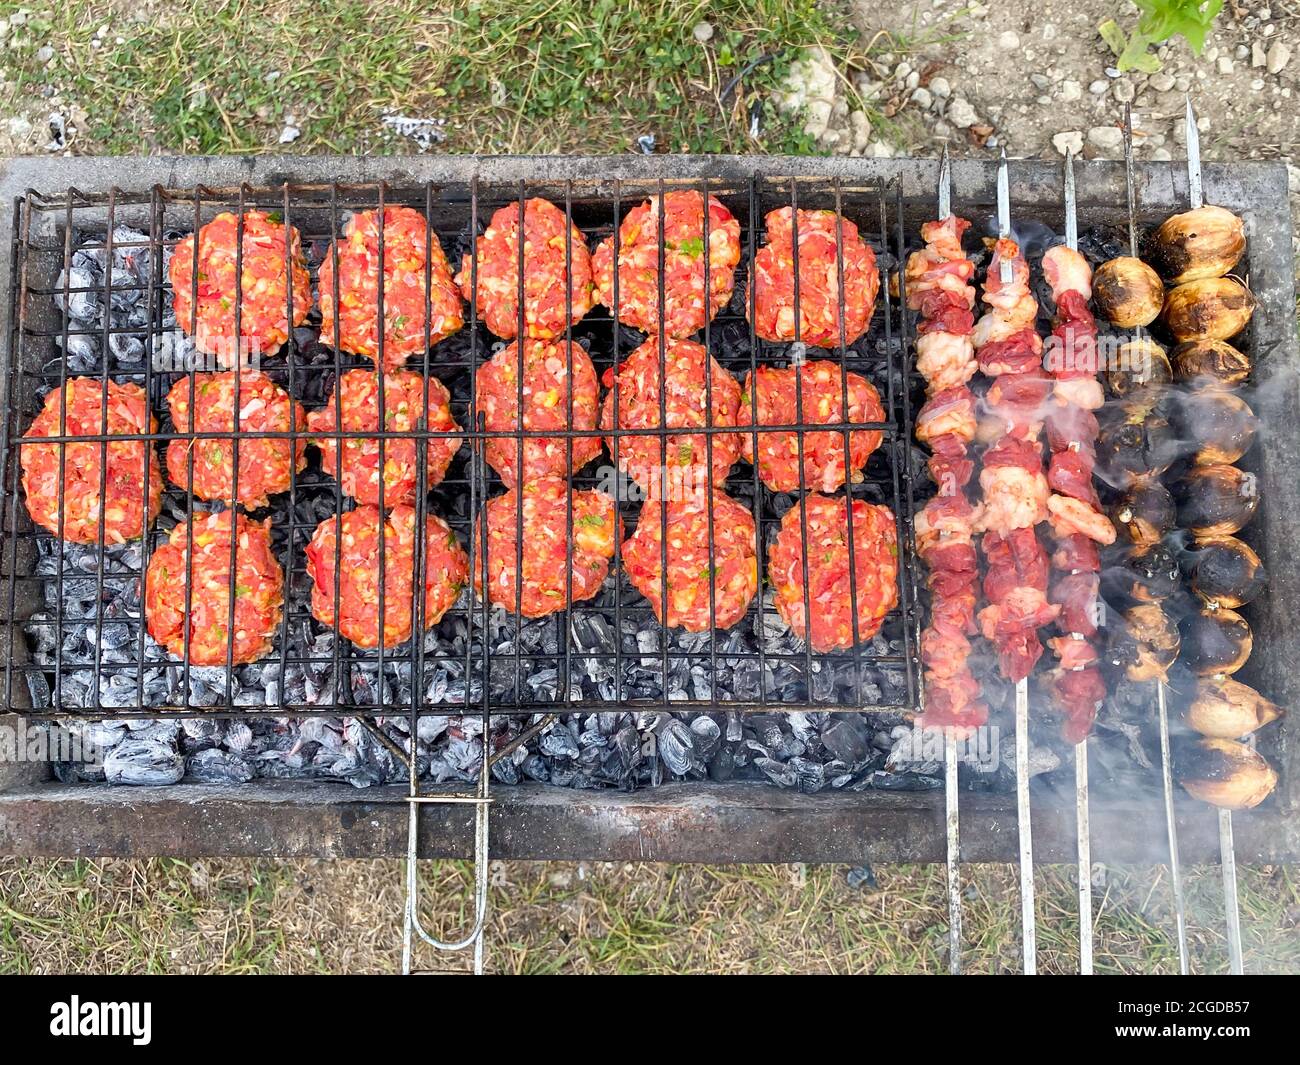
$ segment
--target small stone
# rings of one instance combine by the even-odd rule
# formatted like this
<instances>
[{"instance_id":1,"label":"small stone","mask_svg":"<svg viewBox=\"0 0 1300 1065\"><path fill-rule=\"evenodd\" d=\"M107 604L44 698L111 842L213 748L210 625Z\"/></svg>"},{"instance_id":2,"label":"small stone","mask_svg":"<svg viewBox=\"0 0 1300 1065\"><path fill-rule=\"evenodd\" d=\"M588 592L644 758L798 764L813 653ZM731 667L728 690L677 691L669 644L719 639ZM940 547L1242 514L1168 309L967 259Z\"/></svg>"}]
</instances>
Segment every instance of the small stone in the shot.
<instances>
[{"instance_id":1,"label":"small stone","mask_svg":"<svg viewBox=\"0 0 1300 1065\"><path fill-rule=\"evenodd\" d=\"M999 50L1005 53L1010 53L1018 51L1020 47L1020 38L1015 32L1009 31L1005 31L998 36L997 41L997 46Z\"/></svg>"},{"instance_id":2,"label":"small stone","mask_svg":"<svg viewBox=\"0 0 1300 1065\"><path fill-rule=\"evenodd\" d=\"M1291 57L1291 47L1282 40L1277 40L1269 47L1266 62L1266 68L1269 74L1279 74L1287 65Z\"/></svg>"},{"instance_id":3,"label":"small stone","mask_svg":"<svg viewBox=\"0 0 1300 1065\"><path fill-rule=\"evenodd\" d=\"M894 79L900 82L904 81L908 75L912 72L912 67L910 63L903 61L894 68Z\"/></svg>"},{"instance_id":4,"label":"small stone","mask_svg":"<svg viewBox=\"0 0 1300 1065\"><path fill-rule=\"evenodd\" d=\"M933 103L933 97L931 91L924 87L918 87L912 94L911 101L920 108L927 109L931 107Z\"/></svg>"},{"instance_id":5,"label":"small stone","mask_svg":"<svg viewBox=\"0 0 1300 1065\"><path fill-rule=\"evenodd\" d=\"M1276 27L1271 23L1262 27L1262 32L1265 37L1272 37L1276 31Z\"/></svg>"},{"instance_id":6,"label":"small stone","mask_svg":"<svg viewBox=\"0 0 1300 1065\"><path fill-rule=\"evenodd\" d=\"M1082 152L1084 140L1082 131L1075 130L1058 133L1052 137L1052 144L1060 155L1065 156L1067 152L1078 155Z\"/></svg>"},{"instance_id":7,"label":"small stone","mask_svg":"<svg viewBox=\"0 0 1300 1065\"><path fill-rule=\"evenodd\" d=\"M1265 81L1261 78L1254 78L1250 83L1250 89L1253 91L1258 92L1264 89L1265 85Z\"/></svg>"},{"instance_id":8,"label":"small stone","mask_svg":"<svg viewBox=\"0 0 1300 1065\"><path fill-rule=\"evenodd\" d=\"M865 151L870 141L871 128L869 119L864 110L855 110L849 114L849 120L852 131L852 149L860 153Z\"/></svg>"},{"instance_id":9,"label":"small stone","mask_svg":"<svg viewBox=\"0 0 1300 1065\"><path fill-rule=\"evenodd\" d=\"M1118 126L1093 126L1088 132L1088 139L1091 144L1105 151L1113 151L1119 149L1122 145L1123 135Z\"/></svg>"},{"instance_id":10,"label":"small stone","mask_svg":"<svg viewBox=\"0 0 1300 1065\"><path fill-rule=\"evenodd\" d=\"M1251 67L1262 68L1266 66L1266 51L1260 42L1254 42L1251 47Z\"/></svg>"},{"instance_id":11,"label":"small stone","mask_svg":"<svg viewBox=\"0 0 1300 1065\"><path fill-rule=\"evenodd\" d=\"M1250 56L1250 50L1246 45L1242 44L1237 46L1234 50L1234 58L1238 60L1247 60Z\"/></svg>"},{"instance_id":12,"label":"small stone","mask_svg":"<svg viewBox=\"0 0 1300 1065\"><path fill-rule=\"evenodd\" d=\"M20 27L26 25L28 21L28 13L25 11L19 11L10 15L8 20L10 25L14 27Z\"/></svg>"},{"instance_id":13,"label":"small stone","mask_svg":"<svg viewBox=\"0 0 1300 1065\"><path fill-rule=\"evenodd\" d=\"M1234 62L1229 56L1220 56L1217 60L1217 68L1220 75L1229 76L1234 73Z\"/></svg>"},{"instance_id":14,"label":"small stone","mask_svg":"<svg viewBox=\"0 0 1300 1065\"><path fill-rule=\"evenodd\" d=\"M1060 100L1067 103L1079 100L1082 95L1082 85L1076 80L1067 79L1061 83L1060 90Z\"/></svg>"},{"instance_id":15,"label":"small stone","mask_svg":"<svg viewBox=\"0 0 1300 1065\"><path fill-rule=\"evenodd\" d=\"M953 126L960 129L967 129L978 121L978 115L973 106L961 96L953 98L949 104L946 117Z\"/></svg>"},{"instance_id":16,"label":"small stone","mask_svg":"<svg viewBox=\"0 0 1300 1065\"><path fill-rule=\"evenodd\" d=\"M941 76L937 76L930 81L929 88L934 97L941 99L947 99L951 94L951 86L949 80Z\"/></svg>"},{"instance_id":17,"label":"small stone","mask_svg":"<svg viewBox=\"0 0 1300 1065\"><path fill-rule=\"evenodd\" d=\"M53 59L55 52L51 46L46 45L38 49L35 57L38 62L42 64L48 63Z\"/></svg>"},{"instance_id":18,"label":"small stone","mask_svg":"<svg viewBox=\"0 0 1300 1065\"><path fill-rule=\"evenodd\" d=\"M920 82L920 72L914 70L907 75L904 84L904 90L911 91L918 87Z\"/></svg>"},{"instance_id":19,"label":"small stone","mask_svg":"<svg viewBox=\"0 0 1300 1065\"><path fill-rule=\"evenodd\" d=\"M1108 83L1100 79L1092 81L1089 85L1089 92L1094 95L1104 95L1108 90Z\"/></svg>"},{"instance_id":20,"label":"small stone","mask_svg":"<svg viewBox=\"0 0 1300 1065\"><path fill-rule=\"evenodd\" d=\"M1127 79L1122 79L1114 82L1112 90L1112 94L1117 101L1121 103L1131 103L1136 95L1135 91L1135 87L1131 81Z\"/></svg>"},{"instance_id":21,"label":"small stone","mask_svg":"<svg viewBox=\"0 0 1300 1065\"><path fill-rule=\"evenodd\" d=\"M301 133L300 129L291 124L286 124L282 130L279 139L279 144L288 144L292 143L298 139Z\"/></svg>"},{"instance_id":22,"label":"small stone","mask_svg":"<svg viewBox=\"0 0 1300 1065\"><path fill-rule=\"evenodd\" d=\"M1176 76L1175 87L1178 92L1185 92L1189 91L1191 84L1191 79L1184 75Z\"/></svg>"},{"instance_id":23,"label":"small stone","mask_svg":"<svg viewBox=\"0 0 1300 1065\"><path fill-rule=\"evenodd\" d=\"M21 114L10 118L8 123L9 135L16 142L24 141L31 135L33 128L31 121Z\"/></svg>"},{"instance_id":24,"label":"small stone","mask_svg":"<svg viewBox=\"0 0 1300 1065\"><path fill-rule=\"evenodd\" d=\"M1172 156L1169 150L1165 148L1156 148L1151 154L1151 158L1156 161L1163 162L1171 161Z\"/></svg>"},{"instance_id":25,"label":"small stone","mask_svg":"<svg viewBox=\"0 0 1300 1065\"><path fill-rule=\"evenodd\" d=\"M1034 86L1040 90L1044 90L1048 89L1051 83L1050 79L1042 73L1034 72L1029 75L1029 79Z\"/></svg>"},{"instance_id":26,"label":"small stone","mask_svg":"<svg viewBox=\"0 0 1300 1065\"><path fill-rule=\"evenodd\" d=\"M1151 76L1148 83L1156 92L1169 92L1175 87L1175 80L1174 76L1166 72L1161 72Z\"/></svg>"},{"instance_id":27,"label":"small stone","mask_svg":"<svg viewBox=\"0 0 1300 1065\"><path fill-rule=\"evenodd\" d=\"M705 21L701 21L694 26L692 30L692 34L695 40L701 44L706 43L714 37L714 29L711 23Z\"/></svg>"}]
</instances>

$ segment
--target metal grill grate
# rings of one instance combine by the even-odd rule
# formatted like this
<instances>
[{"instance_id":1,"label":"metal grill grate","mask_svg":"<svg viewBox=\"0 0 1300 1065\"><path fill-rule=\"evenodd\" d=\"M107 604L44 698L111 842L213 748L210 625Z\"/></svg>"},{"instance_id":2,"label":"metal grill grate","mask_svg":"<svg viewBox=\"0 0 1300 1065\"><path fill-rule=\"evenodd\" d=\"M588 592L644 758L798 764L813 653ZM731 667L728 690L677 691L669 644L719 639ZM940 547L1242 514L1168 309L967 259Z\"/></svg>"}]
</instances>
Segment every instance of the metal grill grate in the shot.
<instances>
[{"instance_id":1,"label":"metal grill grate","mask_svg":"<svg viewBox=\"0 0 1300 1065\"><path fill-rule=\"evenodd\" d=\"M393 441L414 440L418 460L417 530L429 512L445 518L469 554L471 574L486 574L486 539L475 537L474 518L498 488L480 454L486 440L505 436L519 452L532 437L610 437L614 453L635 435L667 439L671 429L489 432L470 418L476 402L475 369L493 354L493 343L470 300L465 329L412 358L407 365L448 385L459 432L411 431L176 432L163 399L174 382L189 377L191 396L202 369L183 374L155 363L169 333L166 260L180 238L225 211L253 210L275 211L301 232L313 285L350 212L402 204L420 210L454 265L467 252L477 279L476 236L494 211L541 196L564 208L590 246L614 234L616 262L620 221L630 207L680 188L718 197L741 224L742 256L731 301L697 337L725 369L739 378L761 364L787 364L804 347L757 340L744 304L765 213L778 207L832 209L857 223L885 275L903 241L899 187L820 178L486 182L475 176L464 182L407 187L394 184L168 189L156 186L148 193L29 192L16 203L14 313L6 448L8 616L55 645L52 666L17 652L5 666L5 705L46 716L264 713L369 717L400 711L369 692L354 693L353 667L363 664L382 678L396 671L412 678L409 709L532 715L551 706L580 701L584 709L905 710L917 707L915 589L910 544L913 491L909 456L911 425L905 317L885 284L868 334L824 355L873 381L885 404L886 420L853 426L881 430L884 439L851 496L891 507L899 536L899 602L877 639L838 653L772 647L764 634L785 628L761 590L744 619L733 628L638 648L635 632L659 627L649 603L622 578L619 538L610 581L594 600L575 603L539 625L544 644L532 649L519 631L504 655L490 642L491 607L465 593L438 625L438 637L371 652L337 638L322 655L313 637L325 631L294 592L305 583L304 550L320 518L352 507L329 470L293 471L288 494L271 500L273 541L286 575L286 604L272 656L283 679L292 667L329 676L326 690L298 699L284 685L275 704L243 705L230 667L217 698L196 699L190 661L168 662L145 632L139 609L113 612L176 517L221 506L194 500L192 447L187 485L167 484L162 515L138 557L105 548L102 521L92 574L72 567L49 533L33 526L21 499L17 443L50 389L67 385L69 344L90 333L100 352L91 375L105 394L110 381L143 386L160 421L159 432L110 438L146 441L160 453L169 441L233 437L236 493L239 446L260 439L379 438L380 464ZM372 363L339 351L336 338L302 328L260 368L309 409L323 406L341 372ZM771 492L745 462L736 464L725 489L754 513L760 573L781 515L804 500ZM588 347L598 375L621 361L643 338L598 307L564 335ZM60 592L68 580L94 581L94 633L127 633L97 640L92 662L64 660L68 630L88 619L66 617ZM635 491L608 467L574 471L569 454L571 485L609 489L630 535L641 507ZM676 691L667 680L697 668L716 678L720 664L757 681L747 690ZM448 437L466 442L443 481L429 493L424 442ZM102 330L77 329L56 307L78 297L97 300L104 310ZM147 325L137 329L113 325L111 302L135 292L145 305ZM97 252L106 260L101 286L72 286L77 252ZM423 629L423 538L418 536L411 607L417 633ZM455 697L430 698L428 679L438 670L462 680ZM114 253L144 257L146 278L114 276ZM168 669L180 698L150 696L145 676ZM111 356L128 336L143 343L144 359L135 367ZM548 668L558 669L554 693L529 692L528 677ZM84 690L69 690L68 675L90 667L99 681ZM811 428L849 430L847 422L779 426L802 434ZM581 679L595 670L614 681L595 692ZM52 442L109 440L102 435L48 437ZM147 235L146 240L118 240L124 225ZM566 537L573 544L573 504L568 505ZM522 514L517 514L516 542L523 555ZM384 567L381 560L379 600L384 611ZM722 427L706 427L709 448ZM237 286L236 335L243 301ZM38 616L44 596L50 617Z\"/></svg>"}]
</instances>

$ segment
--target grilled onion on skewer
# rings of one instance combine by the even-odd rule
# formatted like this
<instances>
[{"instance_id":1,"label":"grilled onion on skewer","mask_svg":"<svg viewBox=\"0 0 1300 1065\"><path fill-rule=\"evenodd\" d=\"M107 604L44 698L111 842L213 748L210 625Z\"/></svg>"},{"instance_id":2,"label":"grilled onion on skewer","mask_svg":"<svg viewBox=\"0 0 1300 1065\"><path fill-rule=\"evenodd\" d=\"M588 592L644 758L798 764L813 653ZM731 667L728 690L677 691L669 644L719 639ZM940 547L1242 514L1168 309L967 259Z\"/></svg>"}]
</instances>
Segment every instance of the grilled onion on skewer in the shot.
<instances>
[{"instance_id":1,"label":"grilled onion on skewer","mask_svg":"<svg viewBox=\"0 0 1300 1065\"><path fill-rule=\"evenodd\" d=\"M1223 207L1204 205L1199 208L1171 216L1152 234L1147 243L1147 257L1170 285L1175 286L1199 279L1217 278L1227 274L1236 266L1244 252L1246 244L1243 220Z\"/></svg>"},{"instance_id":2,"label":"grilled onion on skewer","mask_svg":"<svg viewBox=\"0 0 1300 1065\"><path fill-rule=\"evenodd\" d=\"M1258 422L1250 406L1235 393L1219 390L1202 390L1182 398L1177 409L1182 436L1194 444L1193 461L1198 465L1231 464L1239 460L1250 450L1255 438Z\"/></svg>"},{"instance_id":3,"label":"grilled onion on skewer","mask_svg":"<svg viewBox=\"0 0 1300 1065\"><path fill-rule=\"evenodd\" d=\"M1232 536L1219 536L1199 539L1189 553L1192 590L1209 605L1236 609L1256 599L1267 584L1266 572L1257 554L1244 542Z\"/></svg>"},{"instance_id":4,"label":"grilled onion on skewer","mask_svg":"<svg viewBox=\"0 0 1300 1065\"><path fill-rule=\"evenodd\" d=\"M1178 761L1180 783L1193 797L1212 805L1232 810L1254 808L1269 795L1277 783L1278 775L1265 759L1249 746L1232 740L1217 738L1205 738L1180 751Z\"/></svg>"},{"instance_id":5,"label":"grilled onion on skewer","mask_svg":"<svg viewBox=\"0 0 1300 1065\"><path fill-rule=\"evenodd\" d=\"M1285 711L1251 687L1230 677L1199 679L1195 699L1184 709L1183 718L1189 726L1204 736L1226 739L1235 739L1249 734L1281 717Z\"/></svg>"},{"instance_id":6,"label":"grilled onion on skewer","mask_svg":"<svg viewBox=\"0 0 1300 1065\"><path fill-rule=\"evenodd\" d=\"M1180 343L1173 351L1171 360L1175 379L1194 388L1232 389L1245 383L1251 371L1251 361L1249 356L1221 340L1203 339Z\"/></svg>"},{"instance_id":7,"label":"grilled onion on skewer","mask_svg":"<svg viewBox=\"0 0 1300 1065\"><path fill-rule=\"evenodd\" d=\"M1228 340L1243 331L1253 315L1257 301L1244 284L1232 277L1213 277L1188 282L1173 289L1167 294L1162 314L1164 323L1177 340Z\"/></svg>"},{"instance_id":8,"label":"grilled onion on skewer","mask_svg":"<svg viewBox=\"0 0 1300 1065\"><path fill-rule=\"evenodd\" d=\"M1100 315L1113 325L1120 328L1146 327L1159 316L1164 300L1164 287L1157 272L1140 259L1132 256L1121 256L1104 263L1094 274L1092 280L1093 301Z\"/></svg>"},{"instance_id":9,"label":"grilled onion on skewer","mask_svg":"<svg viewBox=\"0 0 1300 1065\"><path fill-rule=\"evenodd\" d=\"M1253 645L1253 637L1248 623L1236 611L1226 608L1207 608L1183 619L1181 627L1181 658L1191 671L1199 676L1229 675L1238 671L1248 661Z\"/></svg>"},{"instance_id":10,"label":"grilled onion on skewer","mask_svg":"<svg viewBox=\"0 0 1300 1065\"><path fill-rule=\"evenodd\" d=\"M1249 523L1259 506L1259 498L1254 475L1224 463L1196 467L1189 471L1181 486L1182 499L1178 511L1178 523L1200 538L1234 534Z\"/></svg>"}]
</instances>

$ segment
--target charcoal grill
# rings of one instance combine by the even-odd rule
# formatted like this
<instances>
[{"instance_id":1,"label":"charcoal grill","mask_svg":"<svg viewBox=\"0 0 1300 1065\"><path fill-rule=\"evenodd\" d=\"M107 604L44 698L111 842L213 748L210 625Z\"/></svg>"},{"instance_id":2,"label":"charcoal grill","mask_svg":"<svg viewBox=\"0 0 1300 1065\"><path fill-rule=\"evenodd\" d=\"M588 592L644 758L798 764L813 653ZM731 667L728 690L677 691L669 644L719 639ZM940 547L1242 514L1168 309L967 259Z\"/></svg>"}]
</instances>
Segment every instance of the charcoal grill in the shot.
<instances>
[{"instance_id":1,"label":"charcoal grill","mask_svg":"<svg viewBox=\"0 0 1300 1065\"><path fill-rule=\"evenodd\" d=\"M110 244L115 224L126 223L146 232L153 267L147 335L161 329L164 248L217 212L256 206L279 211L310 240L326 243L339 233L342 211L404 202L423 211L446 246L469 237L468 222L536 194L568 207L587 237L617 231L620 211L676 187L717 194L741 220L748 257L757 247L762 213L778 205L839 208L858 223L884 264L898 259L933 207L937 165L920 161L754 158L466 159L298 159L14 160L0 168L0 196L8 207L0 240L7 335L4 516L5 710L46 720L102 715L344 715L359 719L430 712L420 684L401 708L351 700L345 685L332 700L247 709L226 698L216 707L191 704L188 666L179 703L144 699L144 635L131 631L141 656L120 667L135 672L137 698L111 708L65 700L59 682L65 667L34 664L22 629L41 600L34 532L18 498L15 441L30 420L37 396L65 379L69 328L52 301L75 293L57 282L79 232L97 232ZM487 804L491 803L491 854L503 858L592 858L703 861L944 861L947 840L943 798L935 791L797 794L757 784L670 783L641 793L490 786L486 770L472 792L428 795L417 785L356 791L340 786L288 781L135 790L56 783L22 762L0 766L0 851L17 854L199 854L447 857L487 852ZM1273 429L1253 457L1266 503L1252 532L1271 568L1271 594L1251 612L1259 649L1248 678L1283 704L1296 705L1300 682L1288 667L1300 650L1285 604L1300 586L1300 562L1289 544L1300 510L1300 494L1290 473L1299 459L1296 342L1285 168L1255 164L1205 168L1208 195L1242 213L1250 228L1250 283L1261 304L1252 325L1262 423ZM694 700L640 695L641 704L661 709L853 711L900 715L918 709L916 578L904 549L897 609L885 625L898 650L871 645L845 655L785 655L806 680L801 699L776 703L761 684L756 699ZM886 289L868 338L829 357L869 372L886 401L885 441L855 493L890 504L907 545L916 490L909 460L912 410L908 387L908 324ZM574 660L607 657L618 679L612 698L583 698L582 710L628 707L623 649L574 648L568 622L590 608L580 603L564 614L561 685L551 701L522 698L518 678L556 658L515 651L505 666L514 675L513 698L491 698L487 654L460 655L466 675L484 677L476 694L467 682L460 713L522 716L567 709ZM1132 794L1093 781L1091 817L1094 859L1110 863L1159 861L1167 828L1158 793ZM1300 828L1292 818L1300 793L1294 748L1285 725L1270 740L1284 777L1274 799L1236 822L1237 852L1252 861L1297 860ZM1018 854L1014 795L993 793L962 796L960 859L1012 861ZM1045 781L1033 787L1034 858L1041 862L1075 860L1073 792ZM490 489L481 459L459 461L433 499L482 566L470 521ZM469 422L473 367L491 352L472 318L463 344L445 341L423 371L467 376L453 406L464 440L479 444L491 434ZM1010 193L1018 215L1059 229L1063 209L1060 169L1042 163L1012 165ZM1126 223L1123 167L1092 161L1078 166L1079 218L1119 229ZM1159 220L1186 203L1186 182L1180 167L1138 167L1142 223ZM1180 796L1174 814L1184 862L1218 860L1218 830L1213 812ZM953 202L959 212L978 219L993 214L994 168L987 163L953 163ZM636 342L595 313L569 333L590 336L599 371ZM331 352L323 361L278 363L290 392L361 363ZM756 514L760 544L780 505L753 476L734 472L730 487ZM676 655L713 669L721 655L753 655L763 675L772 652L721 651L715 639L693 651L659 650L661 677ZM747 336L736 342L728 368L742 372L784 353ZM313 526L293 519L283 548L287 575L301 572L303 548ZM422 670L440 659L417 642L409 651L377 652L376 658ZM743 316L724 313L706 330L705 343L749 330ZM291 502L328 492L341 505L334 482L294 479ZM146 362L136 378L158 405L168 379ZM823 668L856 678L856 685L816 690L810 680ZM480 861L477 921L463 941L479 948L486 868ZM611 608L653 621L648 605L618 596ZM356 651L335 642L330 655L334 677ZM460 516L445 509L445 494L456 491L471 503ZM463 603L451 617L471 626L480 607ZM50 698L32 700L33 676L50 684ZM296 652L281 638L276 653L285 667ZM101 557L95 581L114 580ZM166 424L153 440L175 437ZM864 674L893 683L862 684Z\"/></svg>"}]
</instances>

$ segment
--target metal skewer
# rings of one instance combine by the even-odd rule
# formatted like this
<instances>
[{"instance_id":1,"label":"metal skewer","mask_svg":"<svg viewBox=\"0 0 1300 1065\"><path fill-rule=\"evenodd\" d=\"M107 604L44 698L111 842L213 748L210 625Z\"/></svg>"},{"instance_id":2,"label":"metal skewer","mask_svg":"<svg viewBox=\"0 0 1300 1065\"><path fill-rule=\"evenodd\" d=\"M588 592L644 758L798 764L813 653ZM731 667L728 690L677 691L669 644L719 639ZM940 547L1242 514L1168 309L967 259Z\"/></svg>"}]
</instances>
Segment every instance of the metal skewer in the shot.
<instances>
[{"instance_id":1,"label":"metal skewer","mask_svg":"<svg viewBox=\"0 0 1300 1065\"><path fill-rule=\"evenodd\" d=\"M1162 785L1167 834L1171 884L1175 907L1176 933L1179 957L1180 973L1185 976L1190 973L1187 940L1185 899L1183 888L1175 812L1170 749L1166 683L1157 681L1157 704ZM1136 186L1133 157L1133 139L1131 106L1125 105L1124 148L1130 255L1138 257L1136 217ZM1134 333L1140 337L1143 331L1139 326ZM1196 184L1199 190L1199 170Z\"/></svg>"},{"instance_id":2,"label":"metal skewer","mask_svg":"<svg viewBox=\"0 0 1300 1065\"><path fill-rule=\"evenodd\" d=\"M1029 790L1028 681L1024 678L1016 683L1015 732L1015 746L1018 836L1019 842L1021 907L1022 911L1022 940L1025 975L1036 975L1036 934L1030 797ZM1007 153L1002 149L997 179L998 238L1009 239L1011 234ZM1013 278L1012 264L1004 258L1000 263L1000 280L1008 284Z\"/></svg>"},{"instance_id":3,"label":"metal skewer","mask_svg":"<svg viewBox=\"0 0 1300 1065\"><path fill-rule=\"evenodd\" d=\"M945 799L947 856L947 882L949 913L949 972L955 976L961 973L962 910L960 872L960 829L958 756L955 731L950 728L944 728ZM946 144L942 153L938 183L938 217L941 222L951 214L951 165Z\"/></svg>"},{"instance_id":4,"label":"metal skewer","mask_svg":"<svg viewBox=\"0 0 1300 1065\"><path fill-rule=\"evenodd\" d=\"M1088 740L1086 736L1075 748L1076 825L1080 960L1081 975L1093 975L1093 915L1091 885L1090 829L1088 781ZM1072 250L1078 251L1077 204L1072 152L1067 151L1064 166L1065 237L1067 246Z\"/></svg>"},{"instance_id":5,"label":"metal skewer","mask_svg":"<svg viewBox=\"0 0 1300 1065\"><path fill-rule=\"evenodd\" d=\"M1237 875L1231 810L1220 808L1218 812L1221 864L1229 954L1230 974L1242 975L1244 970L1237 885ZM1194 211L1204 205L1198 125L1189 94L1186 98L1185 121L1189 204Z\"/></svg>"}]
</instances>

